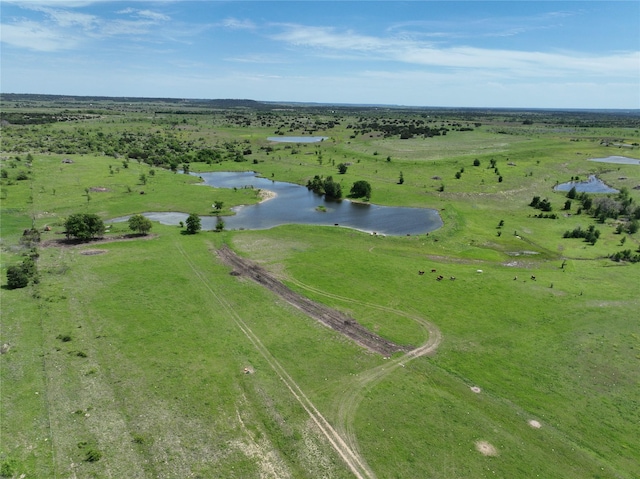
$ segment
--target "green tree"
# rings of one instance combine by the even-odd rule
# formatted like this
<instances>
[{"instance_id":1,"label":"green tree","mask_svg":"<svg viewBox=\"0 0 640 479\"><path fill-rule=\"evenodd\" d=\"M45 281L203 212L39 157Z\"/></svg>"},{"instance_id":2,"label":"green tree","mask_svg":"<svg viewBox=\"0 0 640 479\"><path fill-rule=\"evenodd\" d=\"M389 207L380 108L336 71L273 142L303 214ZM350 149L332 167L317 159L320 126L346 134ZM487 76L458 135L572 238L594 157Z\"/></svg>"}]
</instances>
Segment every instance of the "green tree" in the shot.
<instances>
[{"instance_id":1,"label":"green tree","mask_svg":"<svg viewBox=\"0 0 640 479\"><path fill-rule=\"evenodd\" d=\"M31 281L37 282L37 267L35 262L32 257L27 257L21 264L9 266L7 269L7 287L11 289L25 288L29 283Z\"/></svg>"},{"instance_id":2,"label":"green tree","mask_svg":"<svg viewBox=\"0 0 640 479\"><path fill-rule=\"evenodd\" d=\"M152 226L152 221L142 215L138 214L130 217L128 221L129 227L132 231L145 235L151 230Z\"/></svg>"},{"instance_id":3,"label":"green tree","mask_svg":"<svg viewBox=\"0 0 640 479\"><path fill-rule=\"evenodd\" d=\"M200 217L196 214L192 212L186 220L186 230L188 234L194 234L198 233L201 229L201 222Z\"/></svg>"},{"instance_id":4,"label":"green tree","mask_svg":"<svg viewBox=\"0 0 640 479\"><path fill-rule=\"evenodd\" d=\"M29 277L20 265L13 265L8 267L6 272L7 278L7 287L10 289L16 289L23 288L27 286L29 282Z\"/></svg>"},{"instance_id":5,"label":"green tree","mask_svg":"<svg viewBox=\"0 0 640 479\"><path fill-rule=\"evenodd\" d=\"M398 183L399 184L403 184L404 182L404 177L402 172L400 172Z\"/></svg>"},{"instance_id":6,"label":"green tree","mask_svg":"<svg viewBox=\"0 0 640 479\"><path fill-rule=\"evenodd\" d=\"M225 224L223 220L219 218L216 224L216 231L220 232L224 230L225 226Z\"/></svg>"},{"instance_id":7,"label":"green tree","mask_svg":"<svg viewBox=\"0 0 640 479\"><path fill-rule=\"evenodd\" d=\"M348 169L348 165L347 165L344 163L340 163L338 166L338 170L340 174L346 174L346 173Z\"/></svg>"},{"instance_id":8,"label":"green tree","mask_svg":"<svg viewBox=\"0 0 640 479\"><path fill-rule=\"evenodd\" d=\"M139 177L139 181L142 185L146 185L147 181L147 177L143 172Z\"/></svg>"},{"instance_id":9,"label":"green tree","mask_svg":"<svg viewBox=\"0 0 640 479\"><path fill-rule=\"evenodd\" d=\"M354 183L350 191L350 195L355 198L361 198L363 197L367 199L371 198L371 187L370 183L364 180L359 180Z\"/></svg>"},{"instance_id":10,"label":"green tree","mask_svg":"<svg viewBox=\"0 0 640 479\"><path fill-rule=\"evenodd\" d=\"M338 199L342 197L341 185L333 180L334 179L330 176L324 180L323 185L325 196L329 198Z\"/></svg>"},{"instance_id":11,"label":"green tree","mask_svg":"<svg viewBox=\"0 0 640 479\"><path fill-rule=\"evenodd\" d=\"M214 201L214 204L212 205L215 209L216 210L220 211L223 207L224 203L223 201Z\"/></svg>"},{"instance_id":12,"label":"green tree","mask_svg":"<svg viewBox=\"0 0 640 479\"><path fill-rule=\"evenodd\" d=\"M64 224L67 238L74 237L81 240L89 240L103 234L105 230L105 225L98 215L85 213L77 213L69 216Z\"/></svg>"},{"instance_id":13,"label":"green tree","mask_svg":"<svg viewBox=\"0 0 640 479\"><path fill-rule=\"evenodd\" d=\"M480 166L480 160L476 158L475 160L474 158L473 166Z\"/></svg>"},{"instance_id":14,"label":"green tree","mask_svg":"<svg viewBox=\"0 0 640 479\"><path fill-rule=\"evenodd\" d=\"M570 199L575 199L577 196L577 191L574 185L568 192L566 196Z\"/></svg>"}]
</instances>

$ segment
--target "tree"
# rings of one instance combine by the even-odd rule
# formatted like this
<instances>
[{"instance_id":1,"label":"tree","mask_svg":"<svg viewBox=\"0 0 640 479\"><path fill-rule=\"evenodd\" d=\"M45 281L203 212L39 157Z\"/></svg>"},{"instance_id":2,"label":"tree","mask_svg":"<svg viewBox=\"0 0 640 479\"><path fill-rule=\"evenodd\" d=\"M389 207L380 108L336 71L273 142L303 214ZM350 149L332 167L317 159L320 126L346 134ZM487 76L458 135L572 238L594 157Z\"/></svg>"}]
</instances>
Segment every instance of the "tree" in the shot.
<instances>
[{"instance_id":1,"label":"tree","mask_svg":"<svg viewBox=\"0 0 640 479\"><path fill-rule=\"evenodd\" d=\"M341 185L333 180L331 175L324 180L323 185L324 190L326 198L340 199L342 196Z\"/></svg>"},{"instance_id":2,"label":"tree","mask_svg":"<svg viewBox=\"0 0 640 479\"><path fill-rule=\"evenodd\" d=\"M16 289L23 288L27 286L29 282L29 277L21 266L22 265L13 265L8 267L6 272L7 278L7 287L10 289Z\"/></svg>"},{"instance_id":3,"label":"tree","mask_svg":"<svg viewBox=\"0 0 640 479\"><path fill-rule=\"evenodd\" d=\"M128 221L129 227L131 230L144 235L148 234L152 227L152 222L147 218L142 215L138 214L130 217Z\"/></svg>"},{"instance_id":4,"label":"tree","mask_svg":"<svg viewBox=\"0 0 640 479\"><path fill-rule=\"evenodd\" d=\"M27 257L21 264L9 266L7 269L7 287L10 289L14 289L23 288L27 286L31 280L38 283L37 274L37 267L33 258Z\"/></svg>"},{"instance_id":5,"label":"tree","mask_svg":"<svg viewBox=\"0 0 640 479\"><path fill-rule=\"evenodd\" d=\"M355 198L359 198L363 197L367 199L371 198L371 187L370 183L364 180L359 180L354 183L350 191L351 196Z\"/></svg>"},{"instance_id":6,"label":"tree","mask_svg":"<svg viewBox=\"0 0 640 479\"><path fill-rule=\"evenodd\" d=\"M570 211L572 203L571 200L566 200L563 209L568 211L569 209Z\"/></svg>"},{"instance_id":7,"label":"tree","mask_svg":"<svg viewBox=\"0 0 640 479\"><path fill-rule=\"evenodd\" d=\"M195 234L201 230L201 222L200 217L196 214L192 212L186 220L186 230L188 234Z\"/></svg>"},{"instance_id":8,"label":"tree","mask_svg":"<svg viewBox=\"0 0 640 479\"><path fill-rule=\"evenodd\" d=\"M577 197L577 193L576 188L574 185L568 192L566 196L570 199L574 199Z\"/></svg>"},{"instance_id":9,"label":"tree","mask_svg":"<svg viewBox=\"0 0 640 479\"><path fill-rule=\"evenodd\" d=\"M103 234L105 230L105 225L98 215L85 213L77 213L69 216L64 224L67 238L74 237L81 240L89 240Z\"/></svg>"},{"instance_id":10,"label":"tree","mask_svg":"<svg viewBox=\"0 0 640 479\"><path fill-rule=\"evenodd\" d=\"M480 160L476 158L475 160L474 158L473 166L480 166Z\"/></svg>"},{"instance_id":11,"label":"tree","mask_svg":"<svg viewBox=\"0 0 640 479\"><path fill-rule=\"evenodd\" d=\"M338 166L338 170L340 174L346 174L348 167L349 166L344 163L340 163Z\"/></svg>"},{"instance_id":12,"label":"tree","mask_svg":"<svg viewBox=\"0 0 640 479\"><path fill-rule=\"evenodd\" d=\"M222 201L214 201L214 204L212 205L214 208L214 209L219 211L220 210L223 208L224 202Z\"/></svg>"},{"instance_id":13,"label":"tree","mask_svg":"<svg viewBox=\"0 0 640 479\"><path fill-rule=\"evenodd\" d=\"M223 220L219 218L216 224L216 231L220 232L224 230L225 226L225 224Z\"/></svg>"},{"instance_id":14,"label":"tree","mask_svg":"<svg viewBox=\"0 0 640 479\"><path fill-rule=\"evenodd\" d=\"M398 183L398 184L402 184L404 183L404 179L403 174L404 173L400 172Z\"/></svg>"}]
</instances>

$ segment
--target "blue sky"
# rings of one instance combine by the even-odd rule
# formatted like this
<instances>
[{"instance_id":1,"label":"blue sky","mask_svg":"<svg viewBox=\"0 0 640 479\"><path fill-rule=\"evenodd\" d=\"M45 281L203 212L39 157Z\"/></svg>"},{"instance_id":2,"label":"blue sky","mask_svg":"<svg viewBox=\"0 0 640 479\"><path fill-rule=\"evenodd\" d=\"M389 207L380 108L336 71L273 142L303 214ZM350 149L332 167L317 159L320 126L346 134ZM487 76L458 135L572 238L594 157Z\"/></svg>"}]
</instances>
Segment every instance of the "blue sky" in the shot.
<instances>
[{"instance_id":1,"label":"blue sky","mask_svg":"<svg viewBox=\"0 0 640 479\"><path fill-rule=\"evenodd\" d=\"M244 98L269 101L386 104L417 106L640 109L640 1L480 1L327 1L168 1L1 0L1 31L0 90L5 93L22 93L189 98Z\"/></svg>"}]
</instances>

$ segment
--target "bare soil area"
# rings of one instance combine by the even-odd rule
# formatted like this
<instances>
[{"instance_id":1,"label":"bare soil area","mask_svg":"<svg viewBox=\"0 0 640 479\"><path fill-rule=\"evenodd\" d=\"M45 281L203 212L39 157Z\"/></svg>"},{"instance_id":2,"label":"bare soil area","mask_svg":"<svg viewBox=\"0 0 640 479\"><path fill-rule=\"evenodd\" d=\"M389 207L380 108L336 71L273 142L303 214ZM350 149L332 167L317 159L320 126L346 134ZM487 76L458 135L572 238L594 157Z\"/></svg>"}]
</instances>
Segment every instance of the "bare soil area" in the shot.
<instances>
[{"instance_id":1,"label":"bare soil area","mask_svg":"<svg viewBox=\"0 0 640 479\"><path fill-rule=\"evenodd\" d=\"M352 318L336 310L310 300L290 289L258 265L235 254L230 248L224 246L216 252L222 261L233 268L232 274L249 278L273 292L295 307L314 319L348 337L363 346L386 357L396 352L407 352L413 348L398 345L379 336L369 331Z\"/></svg>"}]
</instances>

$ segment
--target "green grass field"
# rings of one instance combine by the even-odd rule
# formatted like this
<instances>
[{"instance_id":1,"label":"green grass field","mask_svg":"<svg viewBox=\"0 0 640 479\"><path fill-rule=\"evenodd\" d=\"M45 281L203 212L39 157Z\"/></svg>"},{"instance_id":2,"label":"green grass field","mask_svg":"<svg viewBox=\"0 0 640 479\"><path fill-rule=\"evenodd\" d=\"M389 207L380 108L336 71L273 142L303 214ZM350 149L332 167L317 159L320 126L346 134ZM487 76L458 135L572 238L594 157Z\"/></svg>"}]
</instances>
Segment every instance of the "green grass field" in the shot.
<instances>
[{"instance_id":1,"label":"green grass field","mask_svg":"<svg viewBox=\"0 0 640 479\"><path fill-rule=\"evenodd\" d=\"M330 137L323 144L270 145L266 140L278 125L261 126L256 112L243 112L253 125L237 126L221 112L154 116L148 112L106 111L99 117L56 124L3 127L2 177L2 315L0 475L4 477L259 478L620 478L640 477L640 398L640 265L613 261L607 256L624 249L639 250L640 234L615 233L621 218L600 223L586 213L562 210L566 194L553 192L553 185L595 173L612 187L627 189L635 207L640 203L640 166L593 163L586 159L614 155L639 158L637 121L557 127L551 120L524 126L518 115L500 112L472 131L449 131L445 137L402 139L352 131L360 113L342 113L340 125L313 133ZM97 213L103 220L146 211L177 211L209 215L213 201L223 201L226 215L234 205L258 202L254 190L216 190L197 184L199 179L144 162L89 151L98 140L128 132L214 146L230 142L252 150L242 161L190 162L190 171L256 170L265 177L304 184L316 174L332 175L347 188L361 178L372 183L372 203L438 208L445 226L427 236L379 237L347 229L293 225L262 231L203 232L186 236L180 228L154 224L150 236L63 246L51 242L64 237L64 218L75 212ZM428 355L380 357L321 325L255 282L232 275L214 252L224 244L270 271L296 292L348 314L368 329L397 343L417 347L438 336L437 348ZM6 270L29 250L20 242L23 231L33 226L42 232L37 258L39 282L22 289L6 289ZM594 224L602 232L595 245L562 237L565 231ZM539 211L527 205L535 195L550 199L558 219L533 218ZM295 117L322 119L329 112L284 112L283 124ZM126 223L113 224L105 237L115 239L127 233ZM610 137L628 146L623 149L602 144ZM347 174L338 175L337 164L350 162Z\"/></svg>"}]
</instances>

